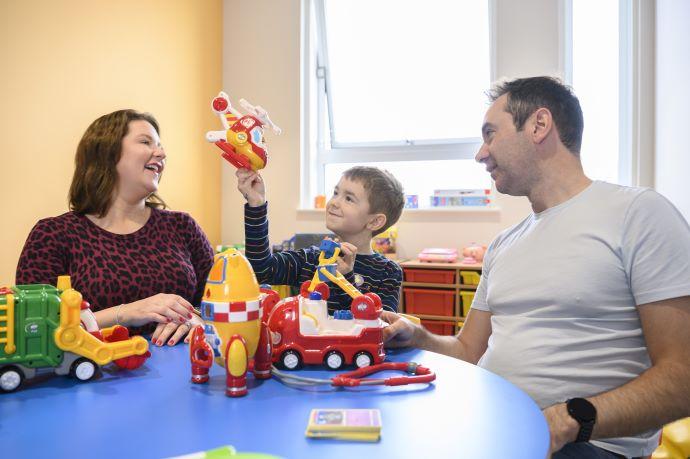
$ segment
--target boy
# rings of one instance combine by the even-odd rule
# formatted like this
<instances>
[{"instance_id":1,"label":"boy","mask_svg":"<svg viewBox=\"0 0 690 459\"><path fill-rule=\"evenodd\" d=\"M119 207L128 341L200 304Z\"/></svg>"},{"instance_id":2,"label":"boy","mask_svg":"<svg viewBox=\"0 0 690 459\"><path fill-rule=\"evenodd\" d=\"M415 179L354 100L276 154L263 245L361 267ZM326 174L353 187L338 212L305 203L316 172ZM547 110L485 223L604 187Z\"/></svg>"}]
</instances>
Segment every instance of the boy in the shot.
<instances>
[{"instance_id":1,"label":"boy","mask_svg":"<svg viewBox=\"0 0 690 459\"><path fill-rule=\"evenodd\" d=\"M362 293L373 292L380 295L385 310L397 311L399 291L402 279L402 269L394 262L371 250L372 237L384 231L398 221L404 206L404 196L402 186L392 174L379 168L358 166L345 171L326 207L326 227L336 235L341 242L341 254L337 263L337 270ZM304 281L311 280L318 264L319 249L315 247L271 254L268 237L267 207L264 182L258 173L247 169L239 169L236 173L238 180L238 189L247 201L245 208L245 233L246 257L250 262L260 283L283 284L299 287ZM350 308L351 298L339 287L329 282L330 294L328 301L329 312Z\"/></svg>"}]
</instances>

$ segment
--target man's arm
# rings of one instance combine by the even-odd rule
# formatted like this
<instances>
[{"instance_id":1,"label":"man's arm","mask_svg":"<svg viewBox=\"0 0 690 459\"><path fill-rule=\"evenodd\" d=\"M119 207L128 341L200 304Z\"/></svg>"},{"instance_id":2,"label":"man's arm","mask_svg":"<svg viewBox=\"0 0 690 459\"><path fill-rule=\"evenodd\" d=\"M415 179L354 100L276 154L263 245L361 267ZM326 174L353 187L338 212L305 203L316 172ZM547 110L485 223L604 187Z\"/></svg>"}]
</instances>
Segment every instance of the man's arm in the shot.
<instances>
[{"instance_id":1,"label":"man's arm","mask_svg":"<svg viewBox=\"0 0 690 459\"><path fill-rule=\"evenodd\" d=\"M624 385L588 399L597 409L597 418L592 438L611 438L632 435L648 430L658 428L670 422L690 415L690 297L686 296L638 306L643 331L652 365L647 371ZM566 443L574 441L580 426L568 415L564 403L547 408L544 412L552 431L552 451L557 451Z\"/></svg>"},{"instance_id":2,"label":"man's arm","mask_svg":"<svg viewBox=\"0 0 690 459\"><path fill-rule=\"evenodd\" d=\"M384 339L387 347L414 347L443 354L463 360L473 364L477 363L486 350L491 331L491 312L471 309L460 332L455 336L442 336L433 334L421 326L414 324L395 313L384 311L382 317L390 325L384 329Z\"/></svg>"}]
</instances>

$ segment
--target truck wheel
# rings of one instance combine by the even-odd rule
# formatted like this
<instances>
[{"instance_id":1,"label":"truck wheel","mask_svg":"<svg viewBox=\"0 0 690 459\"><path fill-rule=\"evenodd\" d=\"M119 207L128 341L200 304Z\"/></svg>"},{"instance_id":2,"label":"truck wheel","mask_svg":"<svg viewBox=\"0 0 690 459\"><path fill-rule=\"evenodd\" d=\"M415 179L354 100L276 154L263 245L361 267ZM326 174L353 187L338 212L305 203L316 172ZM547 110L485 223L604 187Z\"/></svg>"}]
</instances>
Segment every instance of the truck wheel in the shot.
<instances>
[{"instance_id":1,"label":"truck wheel","mask_svg":"<svg viewBox=\"0 0 690 459\"><path fill-rule=\"evenodd\" d=\"M14 367L10 367L2 370L0 370L0 390L4 392L11 392L15 390L23 383L24 375L22 371Z\"/></svg>"},{"instance_id":2,"label":"truck wheel","mask_svg":"<svg viewBox=\"0 0 690 459\"><path fill-rule=\"evenodd\" d=\"M357 368L361 368L370 366L373 364L373 360L372 355L365 351L361 351L356 354L354 358L354 362Z\"/></svg>"},{"instance_id":3,"label":"truck wheel","mask_svg":"<svg viewBox=\"0 0 690 459\"><path fill-rule=\"evenodd\" d=\"M343 356L340 352L336 351L331 351L326 354L324 361L327 367L333 370L337 370L341 368L344 364L344 360Z\"/></svg>"},{"instance_id":4,"label":"truck wheel","mask_svg":"<svg viewBox=\"0 0 690 459\"><path fill-rule=\"evenodd\" d=\"M78 358L72 365L70 371L70 375L76 378L81 381L87 381L93 378L95 375L97 367L95 363L90 360L86 358Z\"/></svg>"},{"instance_id":5,"label":"truck wheel","mask_svg":"<svg viewBox=\"0 0 690 459\"><path fill-rule=\"evenodd\" d=\"M297 351L291 350L286 350L281 356L280 360L285 369L292 370L299 369L302 365L302 361L301 357Z\"/></svg>"}]
</instances>

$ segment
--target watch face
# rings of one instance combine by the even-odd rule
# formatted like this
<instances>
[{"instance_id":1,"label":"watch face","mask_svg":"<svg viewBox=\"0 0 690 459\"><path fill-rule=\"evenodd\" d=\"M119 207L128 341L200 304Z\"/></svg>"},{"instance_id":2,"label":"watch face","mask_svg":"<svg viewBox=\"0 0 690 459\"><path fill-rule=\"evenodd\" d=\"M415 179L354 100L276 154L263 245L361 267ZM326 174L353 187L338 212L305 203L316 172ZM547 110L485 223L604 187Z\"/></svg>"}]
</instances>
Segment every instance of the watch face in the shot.
<instances>
[{"instance_id":1,"label":"watch face","mask_svg":"<svg viewBox=\"0 0 690 459\"><path fill-rule=\"evenodd\" d=\"M570 415L574 417L574 418L583 422L591 422L595 420L596 416L596 410L592 404L585 399L581 398L575 398L567 401L567 408Z\"/></svg>"}]
</instances>

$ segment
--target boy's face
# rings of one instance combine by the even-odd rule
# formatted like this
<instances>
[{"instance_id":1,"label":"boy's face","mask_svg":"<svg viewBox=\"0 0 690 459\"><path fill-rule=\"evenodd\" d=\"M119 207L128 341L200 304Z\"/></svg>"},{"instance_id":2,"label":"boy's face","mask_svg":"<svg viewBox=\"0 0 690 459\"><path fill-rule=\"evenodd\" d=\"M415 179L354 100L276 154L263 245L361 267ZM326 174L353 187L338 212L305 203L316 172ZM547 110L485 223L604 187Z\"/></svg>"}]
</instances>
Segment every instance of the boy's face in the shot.
<instances>
[{"instance_id":1,"label":"boy's face","mask_svg":"<svg viewBox=\"0 0 690 459\"><path fill-rule=\"evenodd\" d=\"M366 231L371 233L371 223L376 219L376 215L370 214L370 209L368 197L368 193L360 182L350 180L343 176L336 186L333 195L326 205L326 227L335 234L341 237L354 236Z\"/></svg>"}]
</instances>

